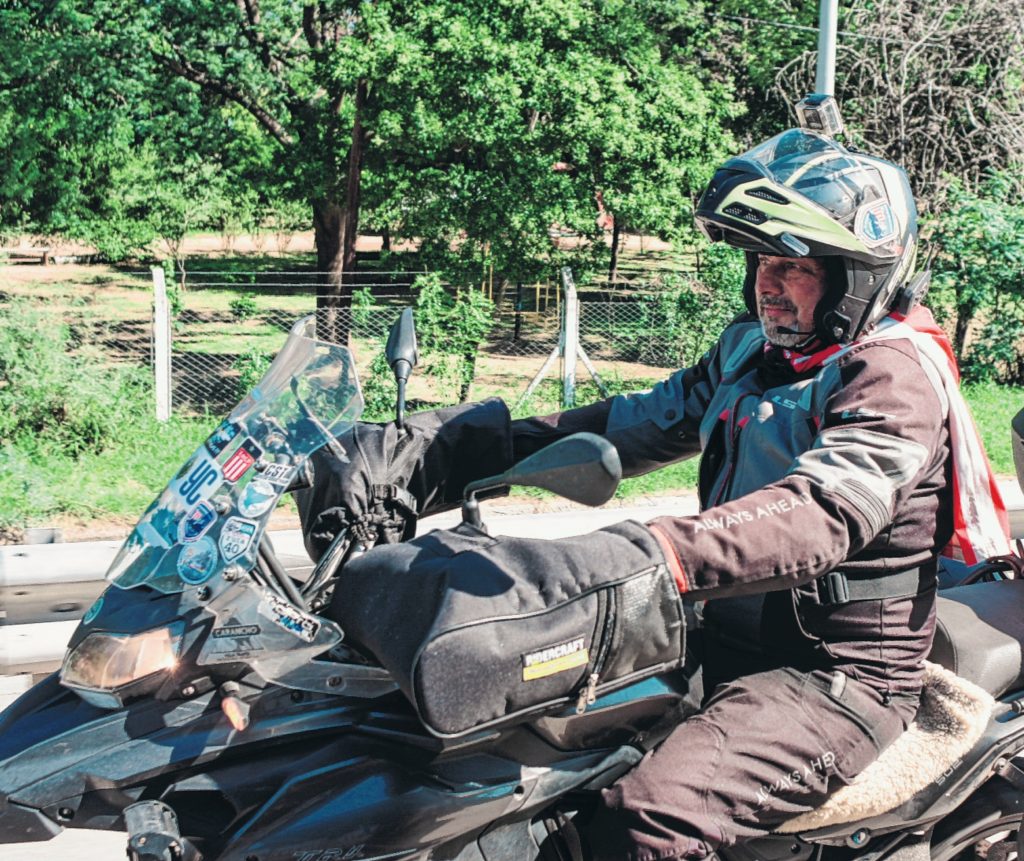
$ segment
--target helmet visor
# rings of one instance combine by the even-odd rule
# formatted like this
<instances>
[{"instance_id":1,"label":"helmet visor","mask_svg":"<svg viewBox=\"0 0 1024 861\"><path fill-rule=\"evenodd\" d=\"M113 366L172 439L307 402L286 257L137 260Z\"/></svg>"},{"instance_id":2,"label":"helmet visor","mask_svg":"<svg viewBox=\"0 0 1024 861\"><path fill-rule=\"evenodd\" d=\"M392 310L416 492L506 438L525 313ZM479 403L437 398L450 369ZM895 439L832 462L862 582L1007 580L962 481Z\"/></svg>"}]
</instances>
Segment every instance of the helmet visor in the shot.
<instances>
[{"instance_id":1,"label":"helmet visor","mask_svg":"<svg viewBox=\"0 0 1024 861\"><path fill-rule=\"evenodd\" d=\"M782 186L789 188L825 209L839 222L856 234L867 246L877 248L898 236L900 229L891 206L882 174L872 162L848 151L833 140L808 130L791 129L757 146L734 161L756 165L756 171Z\"/></svg>"}]
</instances>

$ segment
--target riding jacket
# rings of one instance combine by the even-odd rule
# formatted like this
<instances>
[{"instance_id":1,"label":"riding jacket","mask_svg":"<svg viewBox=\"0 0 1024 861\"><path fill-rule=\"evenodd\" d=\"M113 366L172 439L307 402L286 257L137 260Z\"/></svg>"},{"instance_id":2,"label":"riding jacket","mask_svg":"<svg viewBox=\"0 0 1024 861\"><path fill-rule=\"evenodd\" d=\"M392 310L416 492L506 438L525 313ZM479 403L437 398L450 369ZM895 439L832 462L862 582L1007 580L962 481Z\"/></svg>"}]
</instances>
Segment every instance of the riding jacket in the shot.
<instances>
[{"instance_id":1,"label":"riding jacket","mask_svg":"<svg viewBox=\"0 0 1024 861\"><path fill-rule=\"evenodd\" d=\"M649 524L681 564L680 586L686 598L706 601L705 618L714 621L760 612L760 641L776 663L801 668L839 670L868 684L885 696L916 695L935 627L935 559L952 535L952 478L949 453L948 406L909 340L893 339L856 344L831 361L807 360L767 344L759 321L745 314L727 328L715 346L694 366L678 372L646 393L614 397L590 406L512 423L515 461L564 435L584 430L602 434L617 446L625 475L635 475L701 453L699 477L700 515L658 518Z\"/></svg>"}]
</instances>

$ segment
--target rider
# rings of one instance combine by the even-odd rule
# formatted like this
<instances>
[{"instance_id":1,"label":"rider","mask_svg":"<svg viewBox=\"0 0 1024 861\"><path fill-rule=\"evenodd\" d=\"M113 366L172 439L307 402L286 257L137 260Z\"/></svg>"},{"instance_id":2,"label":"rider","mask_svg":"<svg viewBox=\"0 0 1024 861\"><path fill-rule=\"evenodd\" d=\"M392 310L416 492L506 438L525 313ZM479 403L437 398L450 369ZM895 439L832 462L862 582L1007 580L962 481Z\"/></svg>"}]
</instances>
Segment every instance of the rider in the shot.
<instances>
[{"instance_id":1,"label":"rider","mask_svg":"<svg viewBox=\"0 0 1024 861\"><path fill-rule=\"evenodd\" d=\"M466 473L445 482L444 458L481 478L577 430L601 433L616 445L628 476L700 453L701 515L659 518L648 523L685 599L708 600L704 614L711 630L732 631L754 595L763 596L758 635L763 652L740 667L706 656L718 684L704 706L606 792L583 837L595 858L644 860L705 857L718 847L768 833L785 821L814 808L873 761L914 718L934 628L936 557L952 539L968 561L1001 552L998 498L959 393L949 344L926 310L915 304L916 209L904 171L887 161L847 149L823 134L796 128L777 136L719 168L697 206L696 222L709 239L728 243L746 252L745 309L701 360L643 394L623 396L553 415L507 423L493 402L484 406L479 427L465 409L424 420L431 446L398 458L412 484L388 474L424 506L455 501ZM361 465L343 465L323 454L317 463L317 483L301 503L311 550L319 552L340 523L358 521L368 490L380 476L352 482ZM466 457L482 439L489 447L481 458Z\"/></svg>"}]
</instances>

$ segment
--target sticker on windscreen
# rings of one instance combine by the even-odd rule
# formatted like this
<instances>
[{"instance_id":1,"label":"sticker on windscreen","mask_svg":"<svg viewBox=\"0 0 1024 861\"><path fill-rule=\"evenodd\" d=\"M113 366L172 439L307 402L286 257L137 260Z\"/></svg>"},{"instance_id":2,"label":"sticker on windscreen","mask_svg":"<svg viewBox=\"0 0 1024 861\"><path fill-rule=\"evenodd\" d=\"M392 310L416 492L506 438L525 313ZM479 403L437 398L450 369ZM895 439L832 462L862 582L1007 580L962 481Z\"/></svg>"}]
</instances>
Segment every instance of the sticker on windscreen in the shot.
<instances>
[{"instance_id":1,"label":"sticker on windscreen","mask_svg":"<svg viewBox=\"0 0 1024 861\"><path fill-rule=\"evenodd\" d=\"M245 487L238 502L239 511L247 517L256 518L267 512L276 502L279 491L275 486L261 478L254 478Z\"/></svg>"},{"instance_id":2,"label":"sticker on windscreen","mask_svg":"<svg viewBox=\"0 0 1024 861\"><path fill-rule=\"evenodd\" d=\"M212 457L217 457L238 434L240 431L240 426L227 420L224 420L205 443L205 447Z\"/></svg>"},{"instance_id":3,"label":"sticker on windscreen","mask_svg":"<svg viewBox=\"0 0 1024 861\"><path fill-rule=\"evenodd\" d=\"M270 463L264 468L260 474L260 478L278 487L286 488L290 485L296 474L297 468L289 464Z\"/></svg>"},{"instance_id":4,"label":"sticker on windscreen","mask_svg":"<svg viewBox=\"0 0 1024 861\"><path fill-rule=\"evenodd\" d=\"M257 522L237 517L231 517L225 522L219 537L219 547L225 562L231 562L246 552L252 544L257 528Z\"/></svg>"},{"instance_id":5,"label":"sticker on windscreen","mask_svg":"<svg viewBox=\"0 0 1024 861\"><path fill-rule=\"evenodd\" d=\"M179 540L183 543L192 543L202 537L210 528L217 519L217 513L213 505L206 501L202 501L192 509L179 525Z\"/></svg>"},{"instance_id":6,"label":"sticker on windscreen","mask_svg":"<svg viewBox=\"0 0 1024 861\"><path fill-rule=\"evenodd\" d=\"M262 449L251 439L246 439L240 445L223 464L223 475L226 482L235 483L253 466L262 454Z\"/></svg>"},{"instance_id":7,"label":"sticker on windscreen","mask_svg":"<svg viewBox=\"0 0 1024 861\"><path fill-rule=\"evenodd\" d=\"M172 488L174 492L190 506L194 506L199 502L212 496L214 489L221 483L221 472L217 464L205 458L200 458L189 471L185 477Z\"/></svg>"},{"instance_id":8,"label":"sticker on windscreen","mask_svg":"<svg viewBox=\"0 0 1024 861\"><path fill-rule=\"evenodd\" d=\"M177 571L180 578L186 583L196 585L203 583L212 576L217 567L218 557L217 547L210 537L202 537L193 543L183 546L177 562Z\"/></svg>"},{"instance_id":9,"label":"sticker on windscreen","mask_svg":"<svg viewBox=\"0 0 1024 861\"><path fill-rule=\"evenodd\" d=\"M91 624L97 617L101 611L104 603L104 597L100 596L94 603L85 614L82 620L82 624L87 625Z\"/></svg>"}]
</instances>

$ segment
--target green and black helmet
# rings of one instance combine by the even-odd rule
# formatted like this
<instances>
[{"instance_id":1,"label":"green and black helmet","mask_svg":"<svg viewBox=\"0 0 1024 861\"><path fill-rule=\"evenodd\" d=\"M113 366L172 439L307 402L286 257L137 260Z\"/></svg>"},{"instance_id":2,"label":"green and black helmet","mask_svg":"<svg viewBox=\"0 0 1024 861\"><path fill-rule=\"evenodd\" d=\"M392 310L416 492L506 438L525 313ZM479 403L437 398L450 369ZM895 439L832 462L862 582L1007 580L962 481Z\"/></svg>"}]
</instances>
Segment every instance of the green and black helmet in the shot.
<instances>
[{"instance_id":1,"label":"green and black helmet","mask_svg":"<svg viewBox=\"0 0 1024 861\"><path fill-rule=\"evenodd\" d=\"M744 294L748 310L755 314L754 281L758 254L829 258L828 272L836 272L814 314L815 335L826 343L849 343L886 314L913 272L917 246L917 212L905 171L891 162L849 150L829 137L804 129L791 129L726 162L715 174L699 202L695 214L697 225L710 241L723 241L747 252L747 275Z\"/></svg>"}]
</instances>

